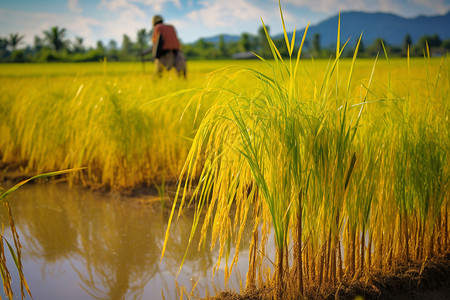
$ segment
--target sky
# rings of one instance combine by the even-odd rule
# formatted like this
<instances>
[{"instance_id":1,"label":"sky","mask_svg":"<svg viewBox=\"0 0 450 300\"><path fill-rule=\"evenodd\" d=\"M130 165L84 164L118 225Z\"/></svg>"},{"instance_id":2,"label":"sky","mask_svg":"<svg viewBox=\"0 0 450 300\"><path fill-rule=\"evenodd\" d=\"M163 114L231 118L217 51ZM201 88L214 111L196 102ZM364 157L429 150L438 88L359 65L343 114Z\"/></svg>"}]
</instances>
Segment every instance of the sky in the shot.
<instances>
[{"instance_id":1,"label":"sky","mask_svg":"<svg viewBox=\"0 0 450 300\"><path fill-rule=\"evenodd\" d=\"M125 33L135 42L137 30L144 28L151 30L151 17L156 14L162 15L166 23L174 25L182 42L187 43L193 42L202 37L208 37L220 34L239 34L246 32L255 34L261 25L261 18L270 28L271 35L283 32L277 0L0 0L0 37L5 37L12 33L18 33L25 36L24 44L32 45L35 35L43 37L43 32L54 26L66 28L66 38L72 40L77 36L83 37L85 46L94 46L99 39L106 45L112 38L120 45ZM282 0L282 7L287 30L303 29L309 22L313 25L339 12L354 10L373 12L390 12L406 17L414 17L420 15L435 15L447 13L450 9L450 0Z\"/></svg>"}]
</instances>

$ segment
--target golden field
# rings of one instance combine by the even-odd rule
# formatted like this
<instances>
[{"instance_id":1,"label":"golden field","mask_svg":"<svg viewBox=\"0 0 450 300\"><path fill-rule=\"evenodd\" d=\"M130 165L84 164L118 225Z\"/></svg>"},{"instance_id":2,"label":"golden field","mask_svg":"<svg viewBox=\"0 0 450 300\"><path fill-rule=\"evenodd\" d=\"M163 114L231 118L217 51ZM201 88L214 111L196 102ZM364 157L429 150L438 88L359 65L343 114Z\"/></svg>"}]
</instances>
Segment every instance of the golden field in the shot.
<instances>
[{"instance_id":1,"label":"golden field","mask_svg":"<svg viewBox=\"0 0 450 300\"><path fill-rule=\"evenodd\" d=\"M0 151L3 163L18 162L28 171L39 172L82 166L88 167L90 171L76 175L74 179L88 185L110 187L114 189L132 188L141 184L152 184L163 176L173 179L178 177L202 114L209 108L210 97L203 101L199 109L196 124L194 120L198 109L195 103L186 108L190 98L205 87L210 79L207 74L218 69L231 66L239 66L231 70L239 72L239 79L233 82L234 89L243 91L252 88L259 89L261 85L256 77L249 73L242 75L240 68L253 68L269 74L272 70L260 61L224 61L208 62L189 62L189 77L187 81L180 80L173 74L167 74L163 80L154 80L152 75L153 65L147 62L144 71L141 63L38 64L5 64L0 68L1 134ZM428 60L416 59L411 61L409 71L406 59L387 62L380 59L377 63L372 88L380 98L399 98L380 105L395 106L406 101L401 97L413 95L415 99L422 99L426 104L430 93L449 93L443 88L432 91L441 62L437 59ZM299 68L298 80L302 97L306 100L314 98L318 88L317 84L323 77L328 61L314 61L304 60ZM357 60L352 81L352 88L359 88L358 83L369 78L373 65L373 59ZM341 84L345 84L350 60L341 60ZM448 60L444 60L440 76L447 76ZM449 77L444 77L440 80L442 86ZM397 92L389 94L388 85ZM176 95L167 96L180 91L185 91ZM442 108L435 106L438 111L443 112ZM414 91L406 90L412 85Z\"/></svg>"},{"instance_id":2,"label":"golden field","mask_svg":"<svg viewBox=\"0 0 450 300\"><path fill-rule=\"evenodd\" d=\"M246 221L252 216L252 245L246 284L249 289L272 282L278 295L284 290L292 291L292 298L303 288L337 284L379 271L389 273L397 264L414 261L423 261L449 249L448 223L450 194L449 165L450 141L450 62L449 58L357 59L303 60L247 61L188 62L188 80L177 79L174 73L165 74L163 79L152 78L153 64L103 62L89 64L1 65L0 72L0 157L5 167L20 167L23 172L39 173L68 168L86 167L86 171L71 173L69 182L97 188L101 187L117 190L130 190L137 187L158 185L164 182L181 183L171 218L186 205L184 196L194 181L197 217L192 230L203 216L202 238L210 234L223 250L222 255L230 259L230 269L238 256L227 252L230 242L239 245ZM275 237L277 260L273 267L267 265L265 249L271 229Z\"/></svg>"}]
</instances>

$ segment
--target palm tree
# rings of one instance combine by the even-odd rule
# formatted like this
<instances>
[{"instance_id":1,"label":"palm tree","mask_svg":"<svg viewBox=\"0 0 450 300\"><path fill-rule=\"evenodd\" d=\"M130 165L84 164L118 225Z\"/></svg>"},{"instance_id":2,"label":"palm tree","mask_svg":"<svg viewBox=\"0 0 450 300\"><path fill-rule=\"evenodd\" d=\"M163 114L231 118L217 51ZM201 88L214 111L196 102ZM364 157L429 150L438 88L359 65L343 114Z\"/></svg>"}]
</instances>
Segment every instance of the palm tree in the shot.
<instances>
[{"instance_id":1,"label":"palm tree","mask_svg":"<svg viewBox=\"0 0 450 300\"><path fill-rule=\"evenodd\" d=\"M83 44L84 39L82 37L78 36L76 36L73 45L73 49L75 53L83 53L85 50L85 48Z\"/></svg>"},{"instance_id":2,"label":"palm tree","mask_svg":"<svg viewBox=\"0 0 450 300\"><path fill-rule=\"evenodd\" d=\"M409 48L412 46L412 39L410 34L407 34L404 38L404 39L402 47L402 54L406 56Z\"/></svg>"},{"instance_id":3,"label":"palm tree","mask_svg":"<svg viewBox=\"0 0 450 300\"><path fill-rule=\"evenodd\" d=\"M245 32L241 34L241 39L239 41L240 47L242 52L245 52L250 51L250 34Z\"/></svg>"},{"instance_id":4,"label":"palm tree","mask_svg":"<svg viewBox=\"0 0 450 300\"><path fill-rule=\"evenodd\" d=\"M36 35L34 37L34 47L36 52L38 52L42 49L44 45L44 41L43 40L40 36Z\"/></svg>"},{"instance_id":5,"label":"palm tree","mask_svg":"<svg viewBox=\"0 0 450 300\"><path fill-rule=\"evenodd\" d=\"M266 33L266 29L269 36L270 34L270 26L266 24L265 26L265 30L263 25L258 28L257 35L257 41L259 48L260 54L264 57L271 57L272 52L271 51L270 45L267 38Z\"/></svg>"},{"instance_id":6,"label":"palm tree","mask_svg":"<svg viewBox=\"0 0 450 300\"><path fill-rule=\"evenodd\" d=\"M376 38L371 46L370 45L372 55L376 55L378 52L381 56L383 54L385 49L386 49L387 53L389 53L388 48L388 46L385 40L381 38L377 38L377 40Z\"/></svg>"},{"instance_id":7,"label":"palm tree","mask_svg":"<svg viewBox=\"0 0 450 300\"><path fill-rule=\"evenodd\" d=\"M130 54L132 53L132 49L133 45L129 36L125 34L124 33L122 43L121 54L122 58L127 59Z\"/></svg>"},{"instance_id":8,"label":"palm tree","mask_svg":"<svg viewBox=\"0 0 450 300\"><path fill-rule=\"evenodd\" d=\"M312 46L313 53L319 57L321 52L321 43L320 39L321 39L320 33L316 33L313 35Z\"/></svg>"},{"instance_id":9,"label":"palm tree","mask_svg":"<svg viewBox=\"0 0 450 300\"><path fill-rule=\"evenodd\" d=\"M147 46L148 34L149 33L147 33L145 28L144 28L137 30L137 45L141 53Z\"/></svg>"},{"instance_id":10,"label":"palm tree","mask_svg":"<svg viewBox=\"0 0 450 300\"><path fill-rule=\"evenodd\" d=\"M19 44L21 43L24 38L24 35L20 35L17 33L11 33L9 34L8 45L11 46L12 52L14 52Z\"/></svg>"},{"instance_id":11,"label":"palm tree","mask_svg":"<svg viewBox=\"0 0 450 300\"><path fill-rule=\"evenodd\" d=\"M5 51L7 50L8 42L7 38L4 38L0 37L0 51Z\"/></svg>"},{"instance_id":12,"label":"palm tree","mask_svg":"<svg viewBox=\"0 0 450 300\"><path fill-rule=\"evenodd\" d=\"M44 31L44 33L45 37L50 44L53 49L58 52L59 51L65 47L65 43L64 38L66 33L66 29L64 28L59 28L58 26L54 26L48 31Z\"/></svg>"}]
</instances>

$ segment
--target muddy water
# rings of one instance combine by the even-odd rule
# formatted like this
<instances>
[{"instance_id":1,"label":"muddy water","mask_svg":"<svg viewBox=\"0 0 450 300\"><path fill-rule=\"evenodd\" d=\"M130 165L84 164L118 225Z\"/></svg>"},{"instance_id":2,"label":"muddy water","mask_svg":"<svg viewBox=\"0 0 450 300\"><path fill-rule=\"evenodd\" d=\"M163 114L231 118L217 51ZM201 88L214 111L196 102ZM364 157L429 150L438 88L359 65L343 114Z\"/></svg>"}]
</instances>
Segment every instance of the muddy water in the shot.
<instances>
[{"instance_id":1,"label":"muddy water","mask_svg":"<svg viewBox=\"0 0 450 300\"><path fill-rule=\"evenodd\" d=\"M164 299L179 299L177 285L199 296L212 295L220 290L224 290L223 273L225 262L222 261L220 269L213 278L212 273L218 257L218 249L210 251L208 246L198 252L197 248L199 236L195 236L180 275L176 277L189 238L193 215L188 212L172 225L170 239L165 256L161 262L160 257L168 216L159 203L151 205L120 197L100 194L55 184L26 185L8 198L23 248L23 269L34 299ZM244 238L239 261L227 289L239 291L240 280L245 287L245 279L248 257L248 238ZM20 299L20 289L17 283L17 273L10 258L8 263L12 272L16 298ZM4 235L12 242L8 227ZM5 216L2 208L1 217L5 221ZM197 281L196 289L191 289ZM2 289L0 296L5 298Z\"/></svg>"}]
</instances>

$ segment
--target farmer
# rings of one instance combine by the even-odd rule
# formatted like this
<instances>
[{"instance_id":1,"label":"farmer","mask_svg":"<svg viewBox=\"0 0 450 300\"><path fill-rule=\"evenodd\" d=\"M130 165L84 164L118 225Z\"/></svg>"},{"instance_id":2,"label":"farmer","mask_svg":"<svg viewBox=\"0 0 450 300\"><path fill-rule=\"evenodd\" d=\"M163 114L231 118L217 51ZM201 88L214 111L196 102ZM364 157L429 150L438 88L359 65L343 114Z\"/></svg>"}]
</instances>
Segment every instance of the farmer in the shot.
<instances>
[{"instance_id":1,"label":"farmer","mask_svg":"<svg viewBox=\"0 0 450 300\"><path fill-rule=\"evenodd\" d=\"M176 69L178 76L184 76L186 79L186 63L185 58L180 49L180 44L175 29L172 25L164 24L163 19L160 15L155 15L152 20L153 28L153 33L152 37L153 47L149 49L145 50L140 54L144 55L152 52L155 65L155 74L160 77L164 69L170 70L173 66Z\"/></svg>"}]
</instances>

